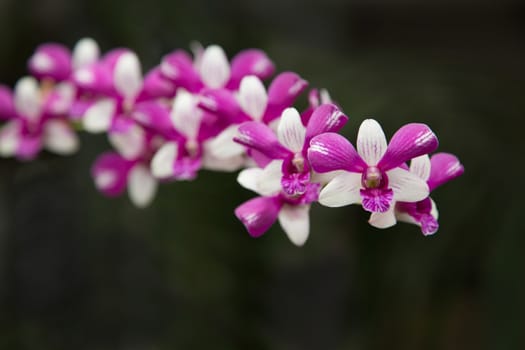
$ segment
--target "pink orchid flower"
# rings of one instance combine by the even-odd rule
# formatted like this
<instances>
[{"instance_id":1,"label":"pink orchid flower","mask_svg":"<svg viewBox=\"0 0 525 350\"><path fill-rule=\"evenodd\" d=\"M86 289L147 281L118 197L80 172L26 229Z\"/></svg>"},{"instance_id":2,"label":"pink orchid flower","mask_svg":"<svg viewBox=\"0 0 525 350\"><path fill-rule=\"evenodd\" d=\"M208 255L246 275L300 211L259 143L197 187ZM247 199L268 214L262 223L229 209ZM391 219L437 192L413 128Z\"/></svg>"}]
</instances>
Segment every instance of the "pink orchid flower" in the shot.
<instances>
[{"instance_id":1,"label":"pink orchid flower","mask_svg":"<svg viewBox=\"0 0 525 350\"><path fill-rule=\"evenodd\" d=\"M362 203L364 209L371 212L386 212L395 201L417 202L427 197L429 192L428 184L414 174L400 167L405 162L420 155L427 154L435 150L438 144L437 138L427 125L414 123L405 125L396 132L388 145L382 129L374 119L367 119L361 124L357 139L357 151L347 139L340 135L332 133L321 134L312 139L308 153L308 157L314 170L321 173L339 170L344 170L338 175L320 192L319 202L325 206L336 207L357 203Z\"/></svg>"}]
</instances>

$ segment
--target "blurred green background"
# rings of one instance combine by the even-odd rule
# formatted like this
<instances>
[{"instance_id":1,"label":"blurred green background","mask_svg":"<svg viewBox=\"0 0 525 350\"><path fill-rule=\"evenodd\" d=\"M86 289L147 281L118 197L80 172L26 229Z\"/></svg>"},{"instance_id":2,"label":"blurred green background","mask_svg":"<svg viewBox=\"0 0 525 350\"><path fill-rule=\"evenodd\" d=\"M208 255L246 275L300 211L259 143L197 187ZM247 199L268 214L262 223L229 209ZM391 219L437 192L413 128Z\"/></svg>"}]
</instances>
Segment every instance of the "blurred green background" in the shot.
<instances>
[{"instance_id":1,"label":"blurred green background","mask_svg":"<svg viewBox=\"0 0 525 350\"><path fill-rule=\"evenodd\" d=\"M525 241L523 176L525 156L523 133L525 105L525 6L517 0L373 0L328 0L321 2L282 0L250 1L142 1L0 0L0 81L11 85L26 72L26 61L39 42L54 41L72 46L81 36L94 36L104 51L120 45L135 49L148 69L175 47L187 48L192 40L223 45L230 56L246 47L264 48L280 70L295 70L315 87L326 87L351 118L343 133L354 141L359 123L371 115L381 122L388 137L404 123L417 121L429 124L440 138L440 151L456 153L465 165L466 174L432 194L440 210L440 231L433 237L423 237L417 227L403 224L384 231L367 226L367 214L357 207L330 209L315 205L311 214L312 235L302 250L291 244L276 224L262 239L251 239L233 215L233 208L254 195L237 185L234 174L202 172L196 182L163 185L153 205L145 210L134 209L126 196L111 201L97 193L88 174L92 160L109 145L103 136L82 135L82 150L68 159L46 154L29 163L0 159L0 349L78 350L235 349L525 349Z\"/></svg>"}]
</instances>

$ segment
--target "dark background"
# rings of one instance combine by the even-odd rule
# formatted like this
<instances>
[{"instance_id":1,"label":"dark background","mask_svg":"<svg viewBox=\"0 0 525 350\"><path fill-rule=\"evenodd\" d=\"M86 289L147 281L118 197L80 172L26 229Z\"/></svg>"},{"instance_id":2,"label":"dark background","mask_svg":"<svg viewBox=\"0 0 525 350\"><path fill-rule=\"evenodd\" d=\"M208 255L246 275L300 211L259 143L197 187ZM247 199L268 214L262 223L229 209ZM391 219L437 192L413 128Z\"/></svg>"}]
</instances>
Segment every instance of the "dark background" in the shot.
<instances>
[{"instance_id":1,"label":"dark background","mask_svg":"<svg viewBox=\"0 0 525 350\"><path fill-rule=\"evenodd\" d=\"M232 214L236 206L254 195L236 185L234 174L202 172L196 182L163 185L153 205L145 210L134 209L126 196L110 201L96 192L89 175L90 163L109 145L103 136L83 135L81 152L68 159L46 154L29 163L0 159L0 349L132 350L189 349L525 349L525 287L524 162L525 4L510 0L391 0L328 0L321 2L282 0L226 2L199 0L188 2L151 0L141 1L0 0L0 80L12 86L25 72L26 61L38 43L54 40L72 46L81 36L93 36L105 51L118 45L134 48L148 68L158 63L161 56L174 48L187 48L192 40L223 45L230 57L244 47L264 48L280 70L295 70L314 86L327 87L351 119L343 132L354 142L359 124L368 115L380 120L388 137L404 123L417 121L429 124L440 138L440 151L456 153L465 165L466 174L432 194L440 210L440 231L433 237L423 237L417 227L405 224L383 231L367 226L367 214L356 206L333 209L313 206L311 237L302 250L292 245L277 225L260 239L252 240Z\"/></svg>"}]
</instances>

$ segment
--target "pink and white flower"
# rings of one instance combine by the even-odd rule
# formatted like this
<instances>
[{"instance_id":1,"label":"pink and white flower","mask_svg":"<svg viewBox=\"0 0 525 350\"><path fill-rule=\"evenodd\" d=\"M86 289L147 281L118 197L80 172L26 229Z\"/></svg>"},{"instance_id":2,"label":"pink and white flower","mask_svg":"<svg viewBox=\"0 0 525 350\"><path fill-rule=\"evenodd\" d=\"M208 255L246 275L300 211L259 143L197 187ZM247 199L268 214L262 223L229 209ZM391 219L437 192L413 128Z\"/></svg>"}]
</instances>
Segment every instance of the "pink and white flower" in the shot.
<instances>
[{"instance_id":1,"label":"pink and white flower","mask_svg":"<svg viewBox=\"0 0 525 350\"><path fill-rule=\"evenodd\" d=\"M40 80L50 80L54 82L70 81L74 72L84 67L94 63L99 59L100 51L97 43L92 38L85 38L78 41L71 54L69 49L63 45L55 43L48 43L40 45L29 59L28 66L29 70L33 76Z\"/></svg>"},{"instance_id":2,"label":"pink and white flower","mask_svg":"<svg viewBox=\"0 0 525 350\"><path fill-rule=\"evenodd\" d=\"M210 150L216 158L226 158L243 154L245 149L232 140L238 133L238 125L247 121L255 121L270 125L277 121L285 109L291 107L296 99L306 88L308 83L295 73L285 72L278 75L272 82L267 92L259 77L252 75L242 78L238 92L233 92L222 90L209 90L202 93L199 104L202 108L218 115L232 124L222 131L211 144Z\"/></svg>"},{"instance_id":3,"label":"pink and white flower","mask_svg":"<svg viewBox=\"0 0 525 350\"><path fill-rule=\"evenodd\" d=\"M164 57L160 67L162 74L174 83L177 87L181 87L192 93L198 93L207 88L212 89L220 89L225 88L231 90L236 90L244 76L254 75L262 79L267 78L273 74L274 70L274 65L264 52L254 49L245 50L236 55L230 64L224 51L219 45L210 45L206 49L198 50L194 61L184 50L177 50L170 54Z\"/></svg>"},{"instance_id":4,"label":"pink and white flower","mask_svg":"<svg viewBox=\"0 0 525 350\"><path fill-rule=\"evenodd\" d=\"M150 169L152 157L160 145L163 141L158 135L142 128L141 126L129 119L122 119L118 121L117 129L120 129L118 134L113 135L119 138L114 139L113 143L118 152L107 152L98 157L92 168L92 175L97 189L107 196L114 197L123 193L127 187L129 196L133 204L140 208L148 206L154 198L158 187L158 182L151 173Z\"/></svg>"},{"instance_id":5,"label":"pink and white flower","mask_svg":"<svg viewBox=\"0 0 525 350\"><path fill-rule=\"evenodd\" d=\"M235 211L237 217L246 227L250 235L257 237L263 234L278 219L285 232L293 243L297 245L303 245L309 234L309 214L310 204L317 200L321 184L313 180L311 168L306 157L309 143L313 137L324 132L337 131L345 124L348 118L333 105L322 105L314 112L310 121L306 127L302 124L300 115L295 108L286 109L280 119L276 135L271 128L260 122L246 122L239 127L239 134L235 141L265 156L269 160L264 169L256 168L245 169L239 174L238 181L244 187L262 195L239 206Z\"/></svg>"},{"instance_id":6,"label":"pink and white flower","mask_svg":"<svg viewBox=\"0 0 525 350\"><path fill-rule=\"evenodd\" d=\"M319 202L325 206L338 207L361 202L364 209L371 212L386 212L395 201L416 202L428 197L429 189L425 181L414 174L400 167L408 160L433 151L437 148L438 142L436 137L429 127L423 124L414 123L405 125L396 132L387 147L386 138L380 125L374 119L367 119L361 124L357 139L357 152L349 141L341 135L330 133L319 135L312 139L308 153L308 157L314 170L321 173L339 170L344 170L338 175L320 192Z\"/></svg>"},{"instance_id":7,"label":"pink and white flower","mask_svg":"<svg viewBox=\"0 0 525 350\"><path fill-rule=\"evenodd\" d=\"M414 224L420 226L422 232L425 236L434 234L439 229L437 206L430 196L424 199L416 202L405 202L399 201L387 211L383 213L372 213L369 222L372 225L379 228L387 228L395 225L397 220ZM437 153L430 158L426 154L412 159L410 166L410 172L416 175L428 184L430 192L439 186L461 175L464 171L464 167L454 155L446 153Z\"/></svg>"},{"instance_id":8,"label":"pink and white flower","mask_svg":"<svg viewBox=\"0 0 525 350\"><path fill-rule=\"evenodd\" d=\"M4 157L16 156L19 160L30 160L36 157L43 147L52 152L63 155L73 154L78 148L79 144L77 136L67 121L68 104L63 102L67 99L68 89L62 89L63 85L58 85L54 87L39 86L37 81L31 77L26 77L19 80L16 85L13 95L8 88L2 88L0 95L0 113L7 122L0 131L0 155Z\"/></svg>"}]
</instances>

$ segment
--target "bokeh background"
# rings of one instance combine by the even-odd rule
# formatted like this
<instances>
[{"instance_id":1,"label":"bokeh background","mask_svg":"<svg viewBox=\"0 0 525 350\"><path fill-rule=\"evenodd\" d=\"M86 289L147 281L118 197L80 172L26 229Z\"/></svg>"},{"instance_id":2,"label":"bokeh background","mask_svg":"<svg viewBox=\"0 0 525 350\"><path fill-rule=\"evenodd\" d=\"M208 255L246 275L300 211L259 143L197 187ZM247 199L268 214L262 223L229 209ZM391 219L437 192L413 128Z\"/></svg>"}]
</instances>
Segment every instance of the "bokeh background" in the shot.
<instances>
[{"instance_id":1,"label":"bokeh background","mask_svg":"<svg viewBox=\"0 0 525 350\"><path fill-rule=\"evenodd\" d=\"M525 5L517 0L326 0L322 2L282 0L251 1L101 0L0 0L0 81L11 85L26 72L26 61L38 43L54 40L71 46L82 36L93 36L105 50L122 45L137 51L147 69L158 63L161 56L176 47L187 48L192 40L223 45L230 56L246 47L264 48L280 70L295 70L314 86L327 88L351 119L343 132L354 141L358 125L367 116L378 118L389 136L404 123L417 121L429 124L440 138L440 150L457 154L466 167L466 174L433 193L440 210L440 231L433 237L423 237L417 227L403 224L384 231L367 226L367 214L357 207L332 208L313 207L311 237L301 250L291 244L277 225L261 238L252 240L231 213L236 206L254 195L236 185L235 174L202 172L197 181L162 186L153 206L144 210L134 209L126 196L110 201L95 191L88 171L97 154L110 147L103 136L83 135L81 152L66 158L46 154L29 163L0 159L0 349L76 350L237 349L525 349L525 229L523 213L525 78Z\"/></svg>"}]
</instances>

